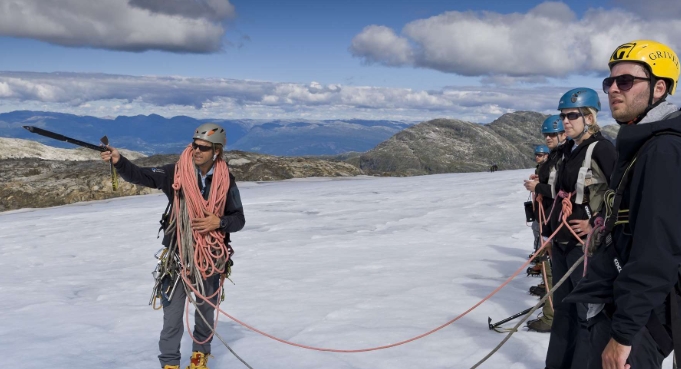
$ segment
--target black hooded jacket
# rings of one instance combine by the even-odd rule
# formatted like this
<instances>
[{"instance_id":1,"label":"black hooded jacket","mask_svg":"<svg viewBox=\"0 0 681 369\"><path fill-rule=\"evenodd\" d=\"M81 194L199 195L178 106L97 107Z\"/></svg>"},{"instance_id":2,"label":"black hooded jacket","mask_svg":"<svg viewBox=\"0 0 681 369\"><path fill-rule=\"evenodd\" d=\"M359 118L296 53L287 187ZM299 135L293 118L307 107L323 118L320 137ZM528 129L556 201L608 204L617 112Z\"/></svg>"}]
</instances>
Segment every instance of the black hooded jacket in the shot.
<instances>
[{"instance_id":1,"label":"black hooded jacket","mask_svg":"<svg viewBox=\"0 0 681 369\"><path fill-rule=\"evenodd\" d=\"M564 157L562 164L559 168L556 183L556 190L557 194L560 190L570 193L575 192L579 171L586 156L588 146L592 143L598 141L592 153L592 159L600 169L607 180L609 179L614 168L617 154L615 148L611 142L598 132L585 140L573 151L572 149L575 145L575 140L569 140L562 147L562 153ZM595 213L600 211L600 207L593 209L594 205L589 203L581 204L575 204L573 195L572 215L568 218L568 222L573 219L578 220L583 220L590 219ZM574 245L578 243L568 228L564 226L558 233L554 239L560 243L568 243ZM560 225L562 221L560 217L562 208L560 197L555 204L555 208L550 218L551 229L555 231ZM584 188L584 199L588 200L590 196L588 187Z\"/></svg>"},{"instance_id":2,"label":"black hooded jacket","mask_svg":"<svg viewBox=\"0 0 681 369\"><path fill-rule=\"evenodd\" d=\"M172 187L174 180L175 164L169 164L156 168L138 167L123 156L121 156L119 161L114 165L121 177L130 183L158 189L164 192L168 199L171 205L174 199L174 191ZM230 180L224 214L221 218L221 229L225 234L225 242L230 243L230 232L236 232L242 229L245 224L245 219L239 191L234 177L230 172L229 176ZM200 178L197 178L199 187L202 191L204 199L207 199L209 194L212 180L212 175L208 175L206 179L206 186L203 188ZM162 244L167 247L170 243L170 236L164 236Z\"/></svg>"},{"instance_id":3,"label":"black hooded jacket","mask_svg":"<svg viewBox=\"0 0 681 369\"><path fill-rule=\"evenodd\" d=\"M656 313L659 320L668 330L670 326L667 304L665 300L678 280L681 256L681 137L673 135L663 135L652 138L656 133L667 131L681 133L681 117L645 124L622 126L617 137L617 149L619 156L610 187L614 189L619 185L626 168L644 143L651 139L650 143L642 149L632 170L631 180L623 195L621 209L629 209L629 223L615 226L612 232L613 243L610 247L600 246L589 259L587 273L575 289L564 301L571 302L606 303L606 310L612 312L611 336L620 344L631 345L634 335L646 325L652 313ZM617 256L622 271L618 273L614 260Z\"/></svg>"},{"instance_id":4,"label":"black hooded jacket","mask_svg":"<svg viewBox=\"0 0 681 369\"><path fill-rule=\"evenodd\" d=\"M559 165L562 161L563 153L562 149L563 143L555 148L550 152L546 161L538 166L537 173L539 179L534 191L536 195L542 195L542 206L546 217L548 217L551 211L554 201L551 189L551 184L548 183L550 177L551 169L555 167L558 171ZM552 234L550 224L541 224L542 236L548 237ZM534 218L540 221L538 211L537 211ZM538 206L534 208L538 210Z\"/></svg>"}]
</instances>

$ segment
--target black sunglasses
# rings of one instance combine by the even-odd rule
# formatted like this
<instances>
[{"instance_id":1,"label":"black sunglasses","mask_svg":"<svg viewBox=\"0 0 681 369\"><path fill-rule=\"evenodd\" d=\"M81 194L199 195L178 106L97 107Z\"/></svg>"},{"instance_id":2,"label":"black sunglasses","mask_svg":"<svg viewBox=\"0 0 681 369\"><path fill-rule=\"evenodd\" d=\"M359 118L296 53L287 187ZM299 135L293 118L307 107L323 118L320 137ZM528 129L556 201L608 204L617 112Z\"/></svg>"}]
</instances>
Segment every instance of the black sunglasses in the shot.
<instances>
[{"instance_id":1,"label":"black sunglasses","mask_svg":"<svg viewBox=\"0 0 681 369\"><path fill-rule=\"evenodd\" d=\"M635 80L641 80L650 81L650 78L639 77L628 74L625 74L614 77L608 77L604 79L602 85L604 93L608 95L608 91L614 83L615 81L619 90L624 91L628 91L633 87Z\"/></svg>"},{"instance_id":2,"label":"black sunglasses","mask_svg":"<svg viewBox=\"0 0 681 369\"><path fill-rule=\"evenodd\" d=\"M198 145L197 143L193 142L191 145L193 150L199 149L199 151L203 152L207 152L212 150L214 148L211 146Z\"/></svg>"},{"instance_id":3,"label":"black sunglasses","mask_svg":"<svg viewBox=\"0 0 681 369\"><path fill-rule=\"evenodd\" d=\"M556 132L552 133L544 133L543 135L546 139L546 137L550 137L552 138L557 137L558 133L554 133Z\"/></svg>"},{"instance_id":4,"label":"black sunglasses","mask_svg":"<svg viewBox=\"0 0 681 369\"><path fill-rule=\"evenodd\" d=\"M580 117L580 113L574 112L570 112L568 113L560 113L559 116L561 120L564 120L567 116L568 120L575 120L579 118Z\"/></svg>"}]
</instances>

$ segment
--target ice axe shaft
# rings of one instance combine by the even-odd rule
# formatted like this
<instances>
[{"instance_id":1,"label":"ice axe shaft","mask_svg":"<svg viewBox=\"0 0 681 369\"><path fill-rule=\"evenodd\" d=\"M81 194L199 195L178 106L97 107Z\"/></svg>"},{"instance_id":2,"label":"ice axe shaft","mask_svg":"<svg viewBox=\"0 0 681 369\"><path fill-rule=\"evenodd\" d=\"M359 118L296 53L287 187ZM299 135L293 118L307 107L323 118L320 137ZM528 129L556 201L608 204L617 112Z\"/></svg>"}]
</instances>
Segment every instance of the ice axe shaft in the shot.
<instances>
[{"instance_id":1,"label":"ice axe shaft","mask_svg":"<svg viewBox=\"0 0 681 369\"><path fill-rule=\"evenodd\" d=\"M66 142L83 147L101 152L109 151L105 146L96 145L69 137L50 131L33 126L22 126L28 131L42 136L61 141ZM110 161L111 182L113 191L117 191L118 187L118 181L117 174L112 162ZM100 139L104 145L108 145L109 141L107 136L105 136Z\"/></svg>"},{"instance_id":2,"label":"ice axe shaft","mask_svg":"<svg viewBox=\"0 0 681 369\"><path fill-rule=\"evenodd\" d=\"M490 330L493 330L503 324L510 321L522 316L528 313L532 310L532 307L526 309L507 318L492 324L492 320L489 316L488 319L488 326Z\"/></svg>"},{"instance_id":3,"label":"ice axe shaft","mask_svg":"<svg viewBox=\"0 0 681 369\"><path fill-rule=\"evenodd\" d=\"M57 140L66 142L97 151L102 152L109 150L103 147L72 138L53 132L40 128L33 126L23 126L23 128L27 129L29 132L41 135L50 138Z\"/></svg>"},{"instance_id":4,"label":"ice axe shaft","mask_svg":"<svg viewBox=\"0 0 681 369\"><path fill-rule=\"evenodd\" d=\"M112 188L113 192L118 190L118 180L117 173L113 165L112 159L110 159L110 171ZM105 134L100 140L104 146L108 146L109 145L109 141L107 136Z\"/></svg>"}]
</instances>

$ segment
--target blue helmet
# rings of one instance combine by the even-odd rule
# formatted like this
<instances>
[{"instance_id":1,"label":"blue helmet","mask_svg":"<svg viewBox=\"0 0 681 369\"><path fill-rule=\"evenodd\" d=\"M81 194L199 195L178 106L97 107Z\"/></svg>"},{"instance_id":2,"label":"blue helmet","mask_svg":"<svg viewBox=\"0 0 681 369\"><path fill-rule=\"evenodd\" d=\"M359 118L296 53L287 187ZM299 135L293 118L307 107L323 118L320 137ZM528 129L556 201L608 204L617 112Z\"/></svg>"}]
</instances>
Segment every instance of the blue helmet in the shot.
<instances>
[{"instance_id":1,"label":"blue helmet","mask_svg":"<svg viewBox=\"0 0 681 369\"><path fill-rule=\"evenodd\" d=\"M558 110L569 108L578 108L589 107L593 108L597 111L601 111L601 104L597 92L588 88L576 88L565 93L561 98L558 106Z\"/></svg>"},{"instance_id":2,"label":"blue helmet","mask_svg":"<svg viewBox=\"0 0 681 369\"><path fill-rule=\"evenodd\" d=\"M550 149L545 145L537 145L536 147L535 145L535 149L534 153L537 154L548 154L550 153Z\"/></svg>"},{"instance_id":3,"label":"blue helmet","mask_svg":"<svg viewBox=\"0 0 681 369\"><path fill-rule=\"evenodd\" d=\"M551 133L559 133L565 131L563 124L563 120L561 119L559 115L552 115L547 118L542 124L541 131L542 134Z\"/></svg>"}]
</instances>

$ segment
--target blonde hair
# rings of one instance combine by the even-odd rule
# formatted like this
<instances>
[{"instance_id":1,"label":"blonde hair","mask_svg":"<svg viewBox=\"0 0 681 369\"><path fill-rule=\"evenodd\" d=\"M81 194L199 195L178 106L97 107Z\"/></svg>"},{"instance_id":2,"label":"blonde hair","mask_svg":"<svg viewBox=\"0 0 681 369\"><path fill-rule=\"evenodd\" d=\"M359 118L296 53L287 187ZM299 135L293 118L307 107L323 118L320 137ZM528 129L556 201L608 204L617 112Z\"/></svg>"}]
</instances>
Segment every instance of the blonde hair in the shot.
<instances>
[{"instance_id":1,"label":"blonde hair","mask_svg":"<svg viewBox=\"0 0 681 369\"><path fill-rule=\"evenodd\" d=\"M583 108L579 108L579 109L584 117L585 117L585 122L587 116L591 115L593 120L593 124L589 125L587 125L588 127L588 133L592 135L596 133L600 132L601 129L597 121L597 110L591 107L581 107Z\"/></svg>"}]
</instances>

